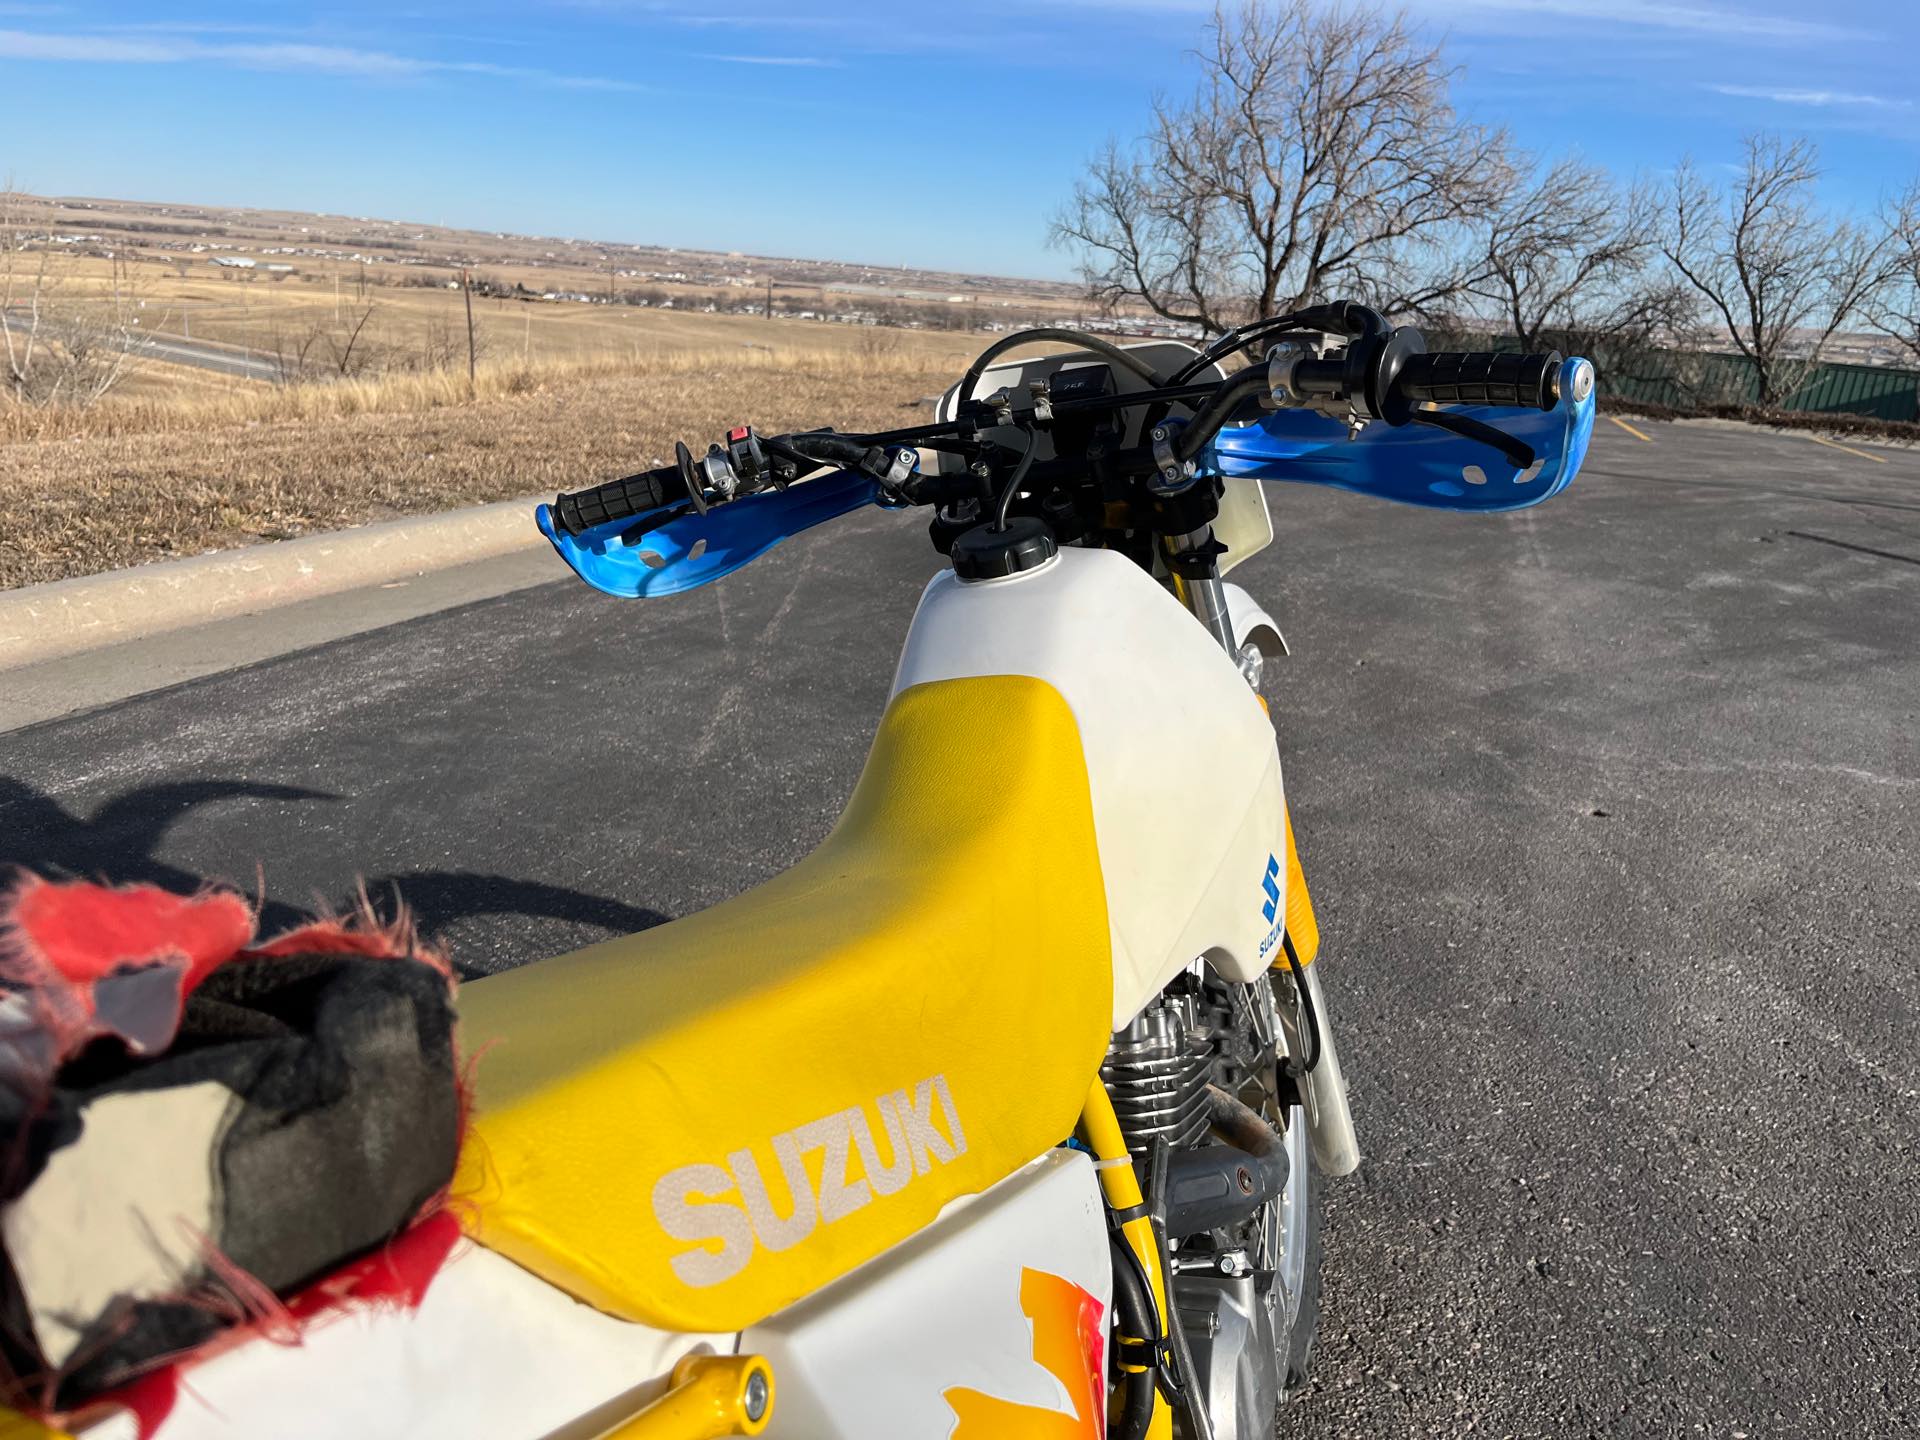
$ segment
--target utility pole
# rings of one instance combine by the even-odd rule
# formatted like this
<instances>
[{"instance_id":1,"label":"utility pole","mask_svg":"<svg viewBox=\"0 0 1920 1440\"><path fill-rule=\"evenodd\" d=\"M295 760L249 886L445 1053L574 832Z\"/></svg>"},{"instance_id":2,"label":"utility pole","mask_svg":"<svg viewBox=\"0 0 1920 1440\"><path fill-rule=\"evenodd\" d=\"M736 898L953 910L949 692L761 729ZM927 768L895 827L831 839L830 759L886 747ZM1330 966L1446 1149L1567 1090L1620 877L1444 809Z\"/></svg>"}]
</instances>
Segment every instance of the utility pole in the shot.
<instances>
[{"instance_id":1,"label":"utility pole","mask_svg":"<svg viewBox=\"0 0 1920 1440\"><path fill-rule=\"evenodd\" d=\"M471 298L470 271L463 268L461 278L467 329L470 390L476 382L476 355L475 336Z\"/></svg>"},{"instance_id":2,"label":"utility pole","mask_svg":"<svg viewBox=\"0 0 1920 1440\"><path fill-rule=\"evenodd\" d=\"M773 283L770 273L766 281L765 294L765 317L770 320L773 316L772 305L772 293Z\"/></svg>"}]
</instances>

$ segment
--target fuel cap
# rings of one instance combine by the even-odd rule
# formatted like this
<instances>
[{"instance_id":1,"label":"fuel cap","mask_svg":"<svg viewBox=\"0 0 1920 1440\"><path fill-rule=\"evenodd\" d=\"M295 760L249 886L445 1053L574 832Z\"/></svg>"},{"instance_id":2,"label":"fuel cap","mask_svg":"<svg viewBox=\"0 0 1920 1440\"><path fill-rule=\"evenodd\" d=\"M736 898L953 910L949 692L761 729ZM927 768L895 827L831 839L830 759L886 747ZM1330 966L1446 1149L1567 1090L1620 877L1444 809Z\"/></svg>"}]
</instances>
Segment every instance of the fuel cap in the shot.
<instances>
[{"instance_id":1,"label":"fuel cap","mask_svg":"<svg viewBox=\"0 0 1920 1440\"><path fill-rule=\"evenodd\" d=\"M950 556L954 572L961 580L987 580L1005 577L1037 568L1057 555L1058 547L1052 529L1037 517L1023 516L1010 519L1006 530L996 530L992 524L983 524L965 532L953 541Z\"/></svg>"}]
</instances>

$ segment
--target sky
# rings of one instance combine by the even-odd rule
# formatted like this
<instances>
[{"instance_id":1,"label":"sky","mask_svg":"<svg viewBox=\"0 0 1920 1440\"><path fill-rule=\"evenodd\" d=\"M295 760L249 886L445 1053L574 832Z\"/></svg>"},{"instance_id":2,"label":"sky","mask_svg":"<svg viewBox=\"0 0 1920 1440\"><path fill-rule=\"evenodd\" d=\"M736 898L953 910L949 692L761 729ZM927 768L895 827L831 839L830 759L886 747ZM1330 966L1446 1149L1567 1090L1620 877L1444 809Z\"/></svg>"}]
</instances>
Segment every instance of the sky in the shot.
<instances>
[{"instance_id":1,"label":"sky","mask_svg":"<svg viewBox=\"0 0 1920 1440\"><path fill-rule=\"evenodd\" d=\"M911 0L408 0L318 7L258 0L0 0L0 175L35 193L300 209L547 235L1066 278L1074 258L1047 246L1047 229L1088 158L1108 137L1137 137L1154 94L1183 94L1199 75L1191 52L1211 0L987 0L931 5ZM1550 155L1574 150L1625 175L1666 171L1685 152L1709 169L1735 161L1743 133L1760 127L1810 136L1820 148L1828 204L1867 207L1920 174L1920 0L1412 0L1406 8L1463 69L1454 96L1469 117L1507 126L1523 147Z\"/></svg>"}]
</instances>

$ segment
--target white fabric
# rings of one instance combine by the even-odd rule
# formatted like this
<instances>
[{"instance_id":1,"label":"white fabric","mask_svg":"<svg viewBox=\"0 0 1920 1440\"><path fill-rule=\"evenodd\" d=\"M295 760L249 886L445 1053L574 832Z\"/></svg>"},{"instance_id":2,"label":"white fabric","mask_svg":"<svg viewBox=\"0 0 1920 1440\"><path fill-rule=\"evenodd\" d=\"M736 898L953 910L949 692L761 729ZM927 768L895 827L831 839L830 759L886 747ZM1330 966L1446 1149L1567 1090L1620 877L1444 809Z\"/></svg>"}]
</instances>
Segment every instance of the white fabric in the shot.
<instances>
[{"instance_id":1,"label":"white fabric","mask_svg":"<svg viewBox=\"0 0 1920 1440\"><path fill-rule=\"evenodd\" d=\"M205 1239L215 1232L216 1187L212 1164L217 1138L239 1102L231 1090L213 1080L168 1089L115 1093L91 1102L83 1111L81 1138L53 1153L43 1171L6 1211L0 1226L44 1358L56 1367L66 1362L83 1336L83 1329L118 1297L151 1298L176 1293L202 1271Z\"/></svg>"}]
</instances>

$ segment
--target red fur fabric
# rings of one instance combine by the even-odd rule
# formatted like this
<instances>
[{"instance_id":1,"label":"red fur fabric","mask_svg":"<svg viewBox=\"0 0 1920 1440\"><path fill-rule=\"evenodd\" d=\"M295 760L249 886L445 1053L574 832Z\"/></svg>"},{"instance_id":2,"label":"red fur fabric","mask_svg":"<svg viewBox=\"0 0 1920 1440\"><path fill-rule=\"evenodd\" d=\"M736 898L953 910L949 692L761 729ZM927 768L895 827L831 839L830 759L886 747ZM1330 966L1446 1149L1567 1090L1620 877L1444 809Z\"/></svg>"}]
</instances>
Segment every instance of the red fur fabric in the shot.
<instances>
[{"instance_id":1,"label":"red fur fabric","mask_svg":"<svg viewBox=\"0 0 1920 1440\"><path fill-rule=\"evenodd\" d=\"M210 890L184 897L146 885L118 888L84 882L52 883L28 872L0 902L0 980L18 991L51 1047L46 1059L56 1066L100 1034L119 1033L137 1054L163 1047L172 1037L185 996L217 967L233 959L253 936L254 918L250 906L235 893ZM170 1007L171 1019L148 1012L145 1024L129 1025L120 1005L105 1004L117 982L151 971L166 972L172 983L156 986L150 973L141 988L141 1011Z\"/></svg>"},{"instance_id":2,"label":"red fur fabric","mask_svg":"<svg viewBox=\"0 0 1920 1440\"><path fill-rule=\"evenodd\" d=\"M348 918L325 916L256 945L254 909L237 892L209 887L187 897L148 885L118 887L83 881L53 882L24 871L13 887L0 896L0 989L11 989L14 1035L28 1022L34 1035L11 1060L16 1085L22 1068L47 1074L100 1035L117 1034L134 1054L154 1053L171 1041L184 1000L215 968L241 960L326 952L422 961L453 980L445 954L420 942L404 909L392 923L379 921L365 892Z\"/></svg>"},{"instance_id":3,"label":"red fur fabric","mask_svg":"<svg viewBox=\"0 0 1920 1440\"><path fill-rule=\"evenodd\" d=\"M461 1229L444 1205L466 1124L467 1087L453 1047L452 969L444 954L420 942L407 915L383 923L364 893L351 915L319 918L266 941L255 940L256 911L240 894L210 887L186 896L152 887L49 881L27 872L0 895L0 1197L8 1222L7 1314L29 1319L20 1335L0 1334L0 1391L46 1414L94 1400L205 1346L298 1338L301 1328L331 1310L412 1301L444 1261ZM340 1087L335 1076L355 1064L373 1065L378 1085ZM251 1177L252 1190L207 1189L208 1170ZM380 1283L397 1256L409 1259L407 1285ZM81 1303L103 1293L116 1297L95 1315ZM153 1134L170 1137L164 1146L134 1143ZM113 1119L132 1104L138 1123Z\"/></svg>"}]
</instances>

